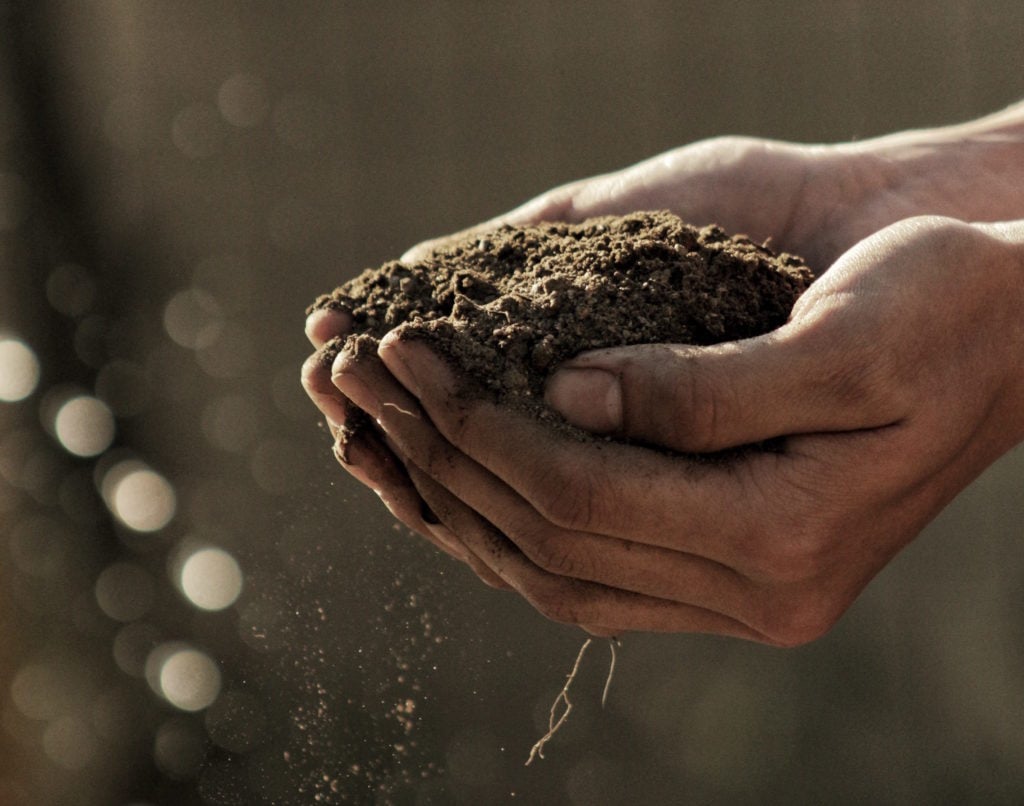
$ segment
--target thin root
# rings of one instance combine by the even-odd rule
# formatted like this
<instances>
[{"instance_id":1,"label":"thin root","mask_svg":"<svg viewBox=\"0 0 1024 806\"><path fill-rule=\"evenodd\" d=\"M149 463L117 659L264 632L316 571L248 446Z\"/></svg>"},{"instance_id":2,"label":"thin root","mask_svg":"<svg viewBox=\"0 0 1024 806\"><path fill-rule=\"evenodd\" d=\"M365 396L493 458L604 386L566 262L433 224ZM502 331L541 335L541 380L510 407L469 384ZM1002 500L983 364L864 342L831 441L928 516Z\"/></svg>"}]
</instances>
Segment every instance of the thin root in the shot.
<instances>
[{"instance_id":1,"label":"thin root","mask_svg":"<svg viewBox=\"0 0 1024 806\"><path fill-rule=\"evenodd\" d=\"M567 677L565 684L555 699L549 712L549 722L548 731L533 745L525 765L529 766L537 757L544 759L543 749L546 745L566 722L573 707L568 695L569 689L578 674L582 660L593 639L587 638L581 646L571 671ZM616 648L619 642L617 638L611 638L609 642L611 657L609 669L602 695L601 702L603 708L606 702L613 676L617 657ZM560 704L564 706L563 710L558 714Z\"/></svg>"}]
</instances>

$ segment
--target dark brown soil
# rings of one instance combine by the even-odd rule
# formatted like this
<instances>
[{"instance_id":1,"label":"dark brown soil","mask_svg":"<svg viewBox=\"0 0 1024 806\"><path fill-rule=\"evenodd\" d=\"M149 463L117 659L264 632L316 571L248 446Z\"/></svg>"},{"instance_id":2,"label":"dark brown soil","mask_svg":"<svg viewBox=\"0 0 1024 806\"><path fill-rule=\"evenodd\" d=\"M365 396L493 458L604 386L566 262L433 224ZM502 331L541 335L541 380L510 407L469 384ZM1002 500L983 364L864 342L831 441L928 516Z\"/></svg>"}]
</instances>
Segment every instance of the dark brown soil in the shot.
<instances>
[{"instance_id":1,"label":"dark brown soil","mask_svg":"<svg viewBox=\"0 0 1024 806\"><path fill-rule=\"evenodd\" d=\"M762 334L784 324L796 299L814 279L811 271L797 256L776 253L742 236L730 236L714 225L695 229L668 212L641 212L622 217L593 218L578 224L545 224L523 228L503 227L484 236L450 246L411 266L394 261L365 272L314 303L310 310L329 306L350 311L355 326L343 349L370 351L385 333L408 322L403 336L427 340L459 370L468 392L533 410L541 417L555 416L541 403L545 378L559 363L583 351L602 347L648 343L713 344Z\"/></svg>"}]
</instances>

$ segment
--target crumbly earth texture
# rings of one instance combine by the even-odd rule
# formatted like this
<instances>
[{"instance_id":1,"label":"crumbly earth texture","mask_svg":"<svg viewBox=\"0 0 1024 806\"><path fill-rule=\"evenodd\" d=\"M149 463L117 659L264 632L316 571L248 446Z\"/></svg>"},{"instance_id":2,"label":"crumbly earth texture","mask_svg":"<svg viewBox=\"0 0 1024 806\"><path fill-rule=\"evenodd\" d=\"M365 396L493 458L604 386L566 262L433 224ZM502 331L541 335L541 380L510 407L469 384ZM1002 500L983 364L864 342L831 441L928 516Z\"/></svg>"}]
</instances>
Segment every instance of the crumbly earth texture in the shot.
<instances>
[{"instance_id":1,"label":"crumbly earth texture","mask_svg":"<svg viewBox=\"0 0 1024 806\"><path fill-rule=\"evenodd\" d=\"M555 421L561 419L543 404L543 387L548 374L564 361L586 349L649 343L707 345L764 334L785 323L797 298L813 280L812 271L796 256L778 253L743 236L730 236L717 226L693 227L669 212L640 212L624 216L593 218L578 224L547 223L526 227L507 226L437 251L412 266L395 261L367 271L320 298L308 309L333 308L350 312L354 326L344 342L334 347L360 355L372 350L385 333L403 324L402 338L425 340L455 368L468 394L481 395Z\"/></svg>"}]
</instances>

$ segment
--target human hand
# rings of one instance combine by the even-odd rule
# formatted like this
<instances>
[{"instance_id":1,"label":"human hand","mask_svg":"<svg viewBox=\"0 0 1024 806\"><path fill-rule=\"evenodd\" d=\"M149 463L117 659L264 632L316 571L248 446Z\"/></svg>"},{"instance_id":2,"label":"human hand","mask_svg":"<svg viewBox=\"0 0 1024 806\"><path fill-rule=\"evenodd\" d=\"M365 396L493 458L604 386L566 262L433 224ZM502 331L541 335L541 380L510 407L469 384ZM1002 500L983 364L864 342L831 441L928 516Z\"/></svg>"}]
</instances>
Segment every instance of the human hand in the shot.
<instances>
[{"instance_id":1,"label":"human hand","mask_svg":"<svg viewBox=\"0 0 1024 806\"><path fill-rule=\"evenodd\" d=\"M1003 156L1011 137L998 137L1006 113L964 126L928 132L910 132L863 143L828 146L804 146L745 138L718 138L677 149L620 172L577 182L549 192L510 213L452 237L419 245L403 256L410 261L444 242L504 223L524 224L539 220L577 220L594 215L626 212L642 208L667 208L694 222L717 221L732 231L744 231L756 238L773 237L775 247L803 254L815 267L825 266L859 239L904 216L925 212L942 212L981 218L998 216L1023 203L1007 164ZM349 444L346 469L378 492L398 518L456 556L467 560L491 585L503 585L449 531L435 523L405 468L406 458L396 453L379 431L367 430ZM331 380L330 362L322 353L311 357L303 371L304 386L325 415L334 436L345 424L349 402ZM348 317L342 312L322 310L310 315L306 332L316 347L348 331ZM961 186L963 175L972 175L981 191L973 193ZM753 199L771 199L771 204L750 204Z\"/></svg>"},{"instance_id":2,"label":"human hand","mask_svg":"<svg viewBox=\"0 0 1024 806\"><path fill-rule=\"evenodd\" d=\"M411 261L445 242L506 223L523 224L544 220L580 220L590 216L667 208L696 223L717 221L731 231L742 231L762 240L774 235L777 246L812 258L811 265L823 266L848 245L899 213L876 191L890 182L891 162L844 147L803 146L746 138L724 137L685 146L613 174L576 182L544 194L515 211L448 239L421 244L403 257ZM376 490L400 521L438 541L423 518L429 515L402 466L379 432L365 428L356 439L347 440L346 455L338 455L343 464L356 478ZM347 334L352 323L346 312L322 308L309 315L305 332L318 352L310 357L303 369L303 385L324 415L335 443L348 419L350 404L331 381L331 365L337 348L336 339ZM465 557L458 545L440 544L446 551ZM751 199L771 199L771 204L750 204Z\"/></svg>"},{"instance_id":3,"label":"human hand","mask_svg":"<svg viewBox=\"0 0 1024 806\"><path fill-rule=\"evenodd\" d=\"M338 359L335 382L344 394L375 417L406 464L411 481L444 525L486 567L555 620L582 624L601 633L632 629L717 632L780 645L800 644L824 634L874 575L986 466L1024 436L1024 381L1019 363L1024 345L1024 225L973 226L941 218L919 218L894 224L851 249L798 301L789 324L761 338L703 348L659 345L598 351L572 361L550 381L548 401L583 427L693 454L783 437L780 452L748 452L727 463L702 462L620 442L580 443L553 433L543 424L485 401L463 398L447 365L419 343L392 332L369 362Z\"/></svg>"}]
</instances>

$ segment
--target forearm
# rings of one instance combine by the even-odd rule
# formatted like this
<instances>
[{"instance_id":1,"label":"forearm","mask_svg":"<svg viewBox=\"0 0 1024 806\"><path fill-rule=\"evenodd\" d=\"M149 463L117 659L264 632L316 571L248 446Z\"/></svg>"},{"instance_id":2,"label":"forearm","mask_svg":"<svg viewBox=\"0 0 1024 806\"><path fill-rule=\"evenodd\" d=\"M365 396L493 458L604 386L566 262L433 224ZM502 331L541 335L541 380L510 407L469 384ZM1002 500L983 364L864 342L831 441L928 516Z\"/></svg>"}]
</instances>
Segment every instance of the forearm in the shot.
<instances>
[{"instance_id":1,"label":"forearm","mask_svg":"<svg viewBox=\"0 0 1024 806\"><path fill-rule=\"evenodd\" d=\"M889 189L902 195L909 205L915 206L907 213L944 215L967 221L1007 221L1024 219L1024 101L993 114L970 122L931 129L913 130L837 147L866 157L882 193Z\"/></svg>"}]
</instances>

